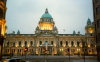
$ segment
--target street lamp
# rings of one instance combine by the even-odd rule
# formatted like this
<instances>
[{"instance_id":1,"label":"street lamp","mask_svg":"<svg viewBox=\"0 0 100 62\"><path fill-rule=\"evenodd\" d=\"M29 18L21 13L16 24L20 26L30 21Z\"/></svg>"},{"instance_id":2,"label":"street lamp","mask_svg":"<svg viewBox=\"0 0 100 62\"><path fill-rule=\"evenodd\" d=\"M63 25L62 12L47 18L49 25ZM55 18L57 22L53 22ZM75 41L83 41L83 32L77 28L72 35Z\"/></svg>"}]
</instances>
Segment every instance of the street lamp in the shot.
<instances>
[{"instance_id":1,"label":"street lamp","mask_svg":"<svg viewBox=\"0 0 100 62\"><path fill-rule=\"evenodd\" d=\"M47 58L48 46L48 41L45 41L45 55L46 53L45 58L45 62L47 62Z\"/></svg>"},{"instance_id":2,"label":"street lamp","mask_svg":"<svg viewBox=\"0 0 100 62\"><path fill-rule=\"evenodd\" d=\"M83 40L82 38L82 46L84 54L84 62L85 62L85 58L86 52L85 54L86 51L86 47L87 49L86 43L87 39L85 39Z\"/></svg>"},{"instance_id":3,"label":"street lamp","mask_svg":"<svg viewBox=\"0 0 100 62\"><path fill-rule=\"evenodd\" d=\"M69 54L69 62L70 62L70 48L67 49L67 50Z\"/></svg>"},{"instance_id":4,"label":"street lamp","mask_svg":"<svg viewBox=\"0 0 100 62\"><path fill-rule=\"evenodd\" d=\"M28 50L28 48L26 47L24 48L25 56L25 61L26 59L26 53Z\"/></svg>"}]
</instances>

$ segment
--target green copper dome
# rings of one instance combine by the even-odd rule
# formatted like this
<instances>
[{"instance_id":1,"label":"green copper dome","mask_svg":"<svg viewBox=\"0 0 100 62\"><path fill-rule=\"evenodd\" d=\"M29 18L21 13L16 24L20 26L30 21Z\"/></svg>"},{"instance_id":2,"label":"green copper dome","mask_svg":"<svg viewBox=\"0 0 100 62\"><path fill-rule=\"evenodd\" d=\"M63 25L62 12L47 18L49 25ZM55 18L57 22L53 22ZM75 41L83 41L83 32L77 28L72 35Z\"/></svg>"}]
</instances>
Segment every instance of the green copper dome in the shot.
<instances>
[{"instance_id":1,"label":"green copper dome","mask_svg":"<svg viewBox=\"0 0 100 62\"><path fill-rule=\"evenodd\" d=\"M44 14L43 14L41 18L52 18L52 16L48 13L48 9L47 8Z\"/></svg>"},{"instance_id":2,"label":"green copper dome","mask_svg":"<svg viewBox=\"0 0 100 62\"><path fill-rule=\"evenodd\" d=\"M88 17L87 24L87 25L91 25L92 24L90 19Z\"/></svg>"},{"instance_id":3,"label":"green copper dome","mask_svg":"<svg viewBox=\"0 0 100 62\"><path fill-rule=\"evenodd\" d=\"M87 23L91 23L91 21L88 17Z\"/></svg>"}]
</instances>

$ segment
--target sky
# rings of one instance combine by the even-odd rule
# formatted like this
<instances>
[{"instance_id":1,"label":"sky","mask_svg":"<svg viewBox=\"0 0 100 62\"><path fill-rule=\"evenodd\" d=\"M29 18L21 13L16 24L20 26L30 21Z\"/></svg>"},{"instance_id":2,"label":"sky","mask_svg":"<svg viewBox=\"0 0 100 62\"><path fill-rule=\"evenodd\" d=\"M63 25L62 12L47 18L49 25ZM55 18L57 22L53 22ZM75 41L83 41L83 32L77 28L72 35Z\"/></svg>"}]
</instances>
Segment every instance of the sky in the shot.
<instances>
[{"instance_id":1,"label":"sky","mask_svg":"<svg viewBox=\"0 0 100 62\"><path fill-rule=\"evenodd\" d=\"M75 29L76 33L77 33L79 30L81 34L84 34L85 32L85 28L87 21L88 18L90 18L92 22L93 20L93 15L92 4L92 0L8 0L7 3L7 4L6 20L7 20L8 33L12 33L12 31L18 32L16 31L20 30L21 34L34 34L35 32L35 30L38 25L38 23L42 14L44 14L46 8L48 8L49 13L52 15L54 21L57 28L58 28L59 34L72 34Z\"/></svg>"}]
</instances>

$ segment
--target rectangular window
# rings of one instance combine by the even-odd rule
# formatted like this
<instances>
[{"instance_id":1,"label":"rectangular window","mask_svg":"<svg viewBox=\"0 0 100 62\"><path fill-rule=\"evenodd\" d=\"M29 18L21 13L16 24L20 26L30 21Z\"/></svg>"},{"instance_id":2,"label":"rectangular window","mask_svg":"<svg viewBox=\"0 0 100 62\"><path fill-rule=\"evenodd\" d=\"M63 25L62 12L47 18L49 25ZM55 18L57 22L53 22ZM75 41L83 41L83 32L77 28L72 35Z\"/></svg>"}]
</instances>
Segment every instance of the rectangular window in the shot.
<instances>
[{"instance_id":1,"label":"rectangular window","mask_svg":"<svg viewBox=\"0 0 100 62\"><path fill-rule=\"evenodd\" d=\"M97 36L97 42L100 43L99 40L100 42L100 33L98 33Z\"/></svg>"},{"instance_id":2,"label":"rectangular window","mask_svg":"<svg viewBox=\"0 0 100 62\"><path fill-rule=\"evenodd\" d=\"M95 1L97 4L99 0L95 0Z\"/></svg>"},{"instance_id":3,"label":"rectangular window","mask_svg":"<svg viewBox=\"0 0 100 62\"><path fill-rule=\"evenodd\" d=\"M100 6L96 8L96 14L99 15L100 15Z\"/></svg>"},{"instance_id":4,"label":"rectangular window","mask_svg":"<svg viewBox=\"0 0 100 62\"><path fill-rule=\"evenodd\" d=\"M100 20L98 20L97 23L97 28L100 28Z\"/></svg>"}]
</instances>

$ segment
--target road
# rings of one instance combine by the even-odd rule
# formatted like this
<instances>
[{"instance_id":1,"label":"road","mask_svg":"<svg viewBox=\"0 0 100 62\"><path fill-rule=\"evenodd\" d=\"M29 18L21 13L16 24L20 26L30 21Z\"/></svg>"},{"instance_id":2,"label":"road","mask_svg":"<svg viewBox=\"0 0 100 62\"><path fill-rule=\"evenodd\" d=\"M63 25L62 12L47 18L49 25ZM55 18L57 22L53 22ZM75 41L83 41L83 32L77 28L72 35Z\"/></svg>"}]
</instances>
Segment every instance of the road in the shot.
<instances>
[{"instance_id":1,"label":"road","mask_svg":"<svg viewBox=\"0 0 100 62\"><path fill-rule=\"evenodd\" d=\"M30 62L84 62L84 57L82 56L69 56L71 57L67 56L25 56L27 57L23 56L17 56L17 58L20 58ZM98 62L97 59L97 57L95 56L85 56L85 62Z\"/></svg>"}]
</instances>

